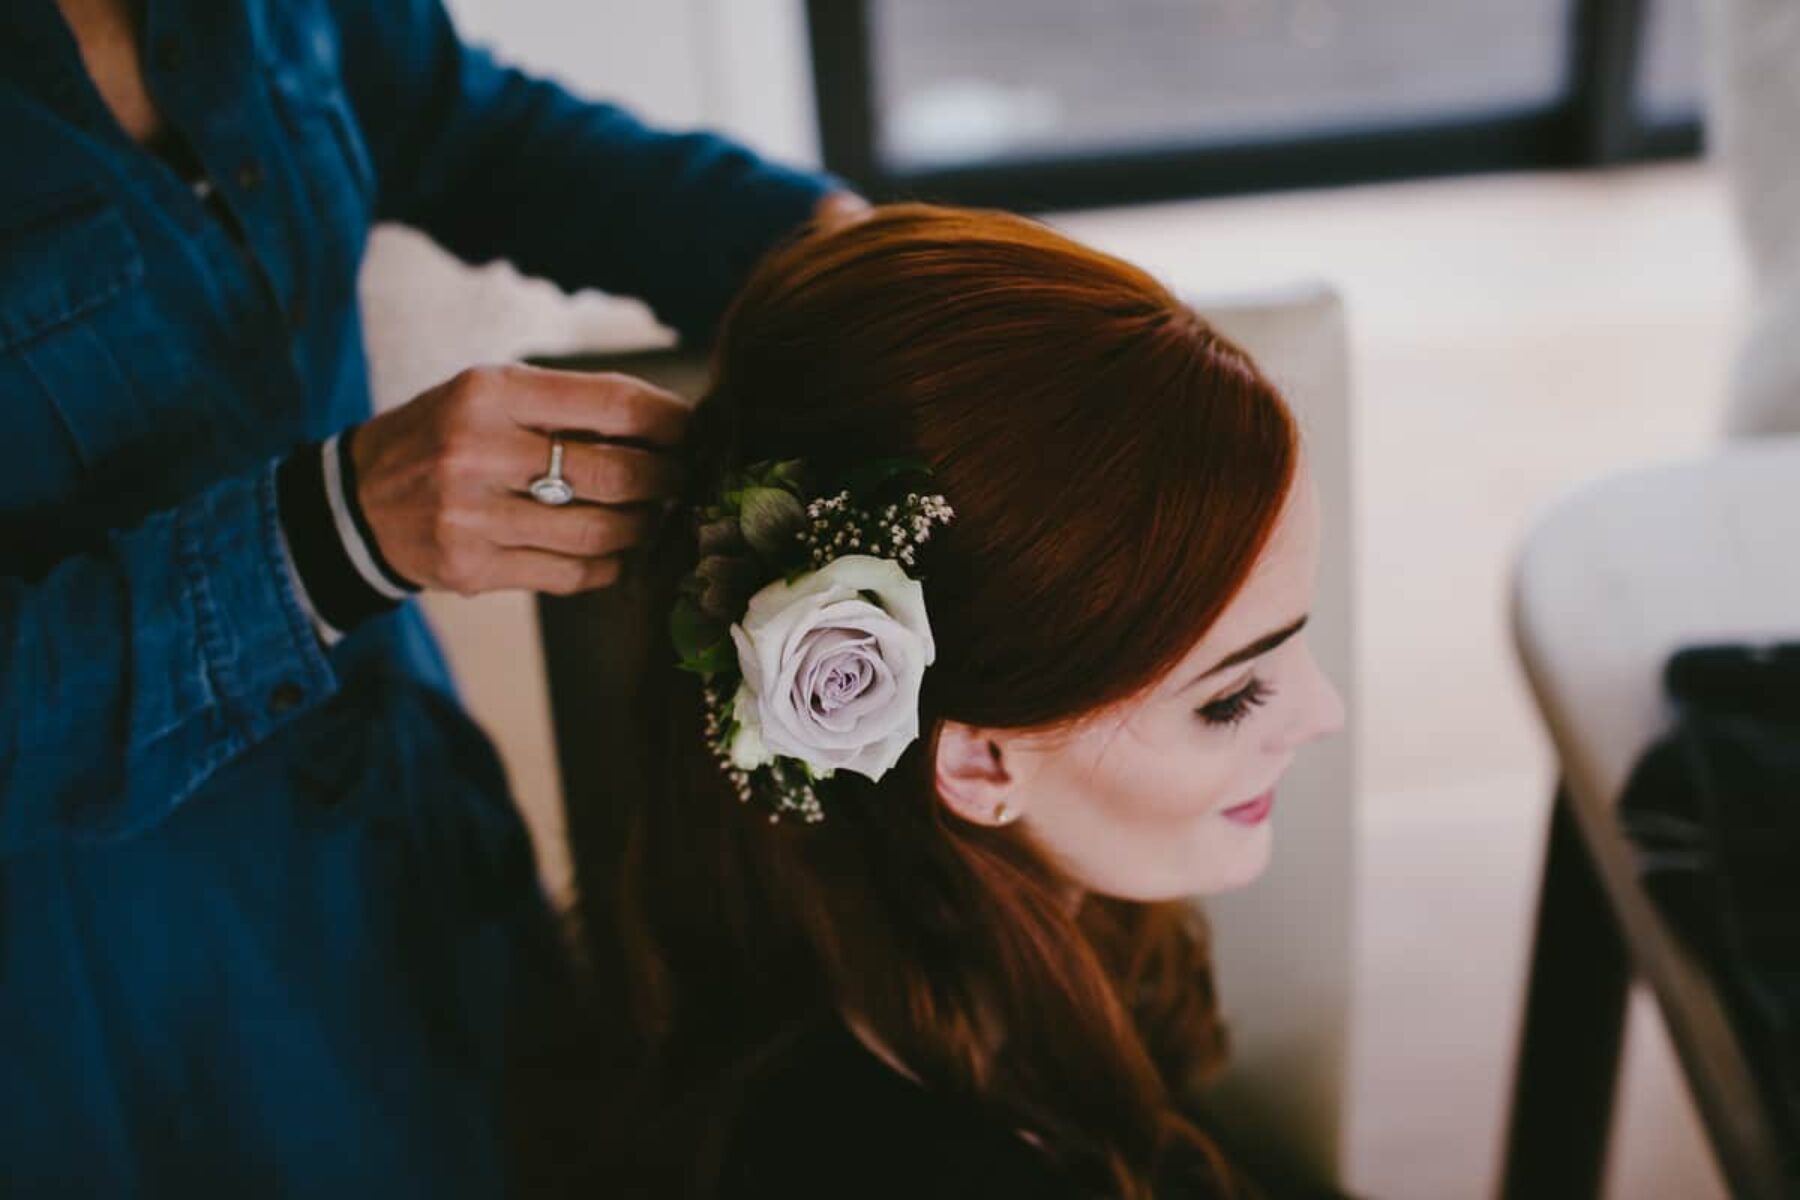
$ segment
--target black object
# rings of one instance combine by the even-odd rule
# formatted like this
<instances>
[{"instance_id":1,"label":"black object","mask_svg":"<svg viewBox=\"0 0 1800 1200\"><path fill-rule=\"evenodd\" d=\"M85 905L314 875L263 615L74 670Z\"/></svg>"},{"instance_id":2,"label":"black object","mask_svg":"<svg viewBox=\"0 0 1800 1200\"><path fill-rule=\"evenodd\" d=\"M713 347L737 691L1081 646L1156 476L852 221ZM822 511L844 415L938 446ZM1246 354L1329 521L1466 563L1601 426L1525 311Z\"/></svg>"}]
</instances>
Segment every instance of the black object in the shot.
<instances>
[{"instance_id":1,"label":"black object","mask_svg":"<svg viewBox=\"0 0 1800 1200\"><path fill-rule=\"evenodd\" d=\"M1630 954L1583 837L1569 792L1560 787L1553 802L1534 938L1526 1005L1499 1195L1505 1200L1538 1200L1542 1197L1597 1197L1601 1195L1631 972Z\"/></svg>"},{"instance_id":2,"label":"black object","mask_svg":"<svg viewBox=\"0 0 1800 1200\"><path fill-rule=\"evenodd\" d=\"M1676 708L1676 724L1639 760L1620 803L1620 821L1636 849L1645 890L1714 976L1787 1149L1788 1171L1800 1187L1800 1084L1800 643L1695 647L1678 652L1666 666L1665 687Z\"/></svg>"}]
</instances>

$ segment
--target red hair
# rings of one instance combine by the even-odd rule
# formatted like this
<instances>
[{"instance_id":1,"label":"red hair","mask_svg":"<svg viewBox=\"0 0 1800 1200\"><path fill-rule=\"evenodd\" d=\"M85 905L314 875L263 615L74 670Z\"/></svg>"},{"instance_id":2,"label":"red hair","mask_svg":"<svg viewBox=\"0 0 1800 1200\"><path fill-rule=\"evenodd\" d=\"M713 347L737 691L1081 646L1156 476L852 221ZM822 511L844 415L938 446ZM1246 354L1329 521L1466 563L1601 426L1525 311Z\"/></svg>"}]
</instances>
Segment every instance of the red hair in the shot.
<instances>
[{"instance_id":1,"label":"red hair","mask_svg":"<svg viewBox=\"0 0 1800 1200\"><path fill-rule=\"evenodd\" d=\"M631 831L608 927L587 929L596 975L623 987L613 1017L661 1103L683 1095L720 1125L728 1077L803 1018L834 1007L856 1013L931 1089L973 1097L1034 1136L1072 1176L1105 1193L1143 1197L1168 1154L1198 1151L1227 1195L1230 1173L1182 1107L1224 1054L1202 924L1188 905L1136 905L1092 898L1071 915L1066 881L1021 827L981 828L949 816L933 791L933 732L944 719L990 728L1045 728L1076 721L1150 686L1194 645L1242 585L1275 524L1296 470L1297 432L1287 407L1249 358L1146 273L1022 218L996 213L898 205L846 229L793 242L762 263L725 320L696 432L696 501L733 465L767 459L924 459L957 514L920 560L938 652L921 699L923 736L879 784L840 773L829 785L824 823L775 825L740 805L703 748L698 680L661 668L649 672L644 698L651 767L638 794L622 797ZM661 549L661 598L694 559L690 540Z\"/></svg>"}]
</instances>

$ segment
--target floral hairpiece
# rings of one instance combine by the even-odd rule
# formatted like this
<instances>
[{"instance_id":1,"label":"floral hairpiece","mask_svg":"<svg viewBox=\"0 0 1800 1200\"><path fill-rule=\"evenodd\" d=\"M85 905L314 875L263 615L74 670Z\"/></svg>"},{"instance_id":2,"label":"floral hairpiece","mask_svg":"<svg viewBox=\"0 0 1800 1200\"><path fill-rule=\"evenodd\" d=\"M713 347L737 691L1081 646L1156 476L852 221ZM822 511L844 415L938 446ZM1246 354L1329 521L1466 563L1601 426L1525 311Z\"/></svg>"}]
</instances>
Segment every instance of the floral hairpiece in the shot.
<instances>
[{"instance_id":1,"label":"floral hairpiece","mask_svg":"<svg viewBox=\"0 0 1800 1200\"><path fill-rule=\"evenodd\" d=\"M918 551L954 514L944 497L909 491L883 503L904 477L930 474L922 465L896 461L877 463L851 473L830 496L812 496L803 462L760 463L727 477L720 500L700 512L700 558L671 614L671 633L683 669L704 677L706 739L741 800L766 805L772 822L789 813L813 823L824 818L817 785L841 769L878 781L919 735L918 701L924 671L935 659L935 646L916 569Z\"/></svg>"}]
</instances>

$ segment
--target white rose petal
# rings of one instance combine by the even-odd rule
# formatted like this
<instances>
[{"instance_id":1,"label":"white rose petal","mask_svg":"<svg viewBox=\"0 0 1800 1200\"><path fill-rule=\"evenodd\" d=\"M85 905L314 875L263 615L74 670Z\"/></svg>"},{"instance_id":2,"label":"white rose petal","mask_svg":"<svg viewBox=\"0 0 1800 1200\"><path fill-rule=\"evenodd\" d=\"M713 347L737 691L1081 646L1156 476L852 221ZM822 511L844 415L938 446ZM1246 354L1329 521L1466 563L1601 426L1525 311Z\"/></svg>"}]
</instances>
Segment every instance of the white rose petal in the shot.
<instances>
[{"instance_id":1,"label":"white rose petal","mask_svg":"<svg viewBox=\"0 0 1800 1200\"><path fill-rule=\"evenodd\" d=\"M753 770L772 762L775 756L764 745L754 718L754 699L741 684L734 703L734 717L738 726L731 742L729 753L733 765L743 770Z\"/></svg>"},{"instance_id":2,"label":"white rose petal","mask_svg":"<svg viewBox=\"0 0 1800 1200\"><path fill-rule=\"evenodd\" d=\"M849 555L795 581L773 583L753 596L743 621L731 629L744 680L733 707L743 737L748 761L754 752L803 760L819 774L845 768L877 781L919 735L918 700L924 669L935 660L935 648L926 614L922 587L891 560Z\"/></svg>"}]
</instances>

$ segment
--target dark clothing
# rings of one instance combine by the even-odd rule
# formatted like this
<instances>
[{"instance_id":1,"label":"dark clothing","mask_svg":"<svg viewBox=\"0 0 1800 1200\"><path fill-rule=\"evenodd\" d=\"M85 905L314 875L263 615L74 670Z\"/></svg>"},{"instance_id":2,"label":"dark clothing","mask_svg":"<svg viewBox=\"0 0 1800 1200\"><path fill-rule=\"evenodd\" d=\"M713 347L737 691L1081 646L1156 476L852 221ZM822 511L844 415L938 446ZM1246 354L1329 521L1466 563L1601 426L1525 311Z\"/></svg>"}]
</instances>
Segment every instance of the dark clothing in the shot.
<instances>
[{"instance_id":1,"label":"dark clothing","mask_svg":"<svg viewBox=\"0 0 1800 1200\"><path fill-rule=\"evenodd\" d=\"M857 1196L861 1200L993 1200L998 1197L1038 1200L1096 1200L1111 1191L1097 1184L1082 1185L1040 1149L976 1102L930 1091L889 1066L868 1049L833 1015L811 1020L750 1073L734 1106L736 1115L724 1138L717 1173L716 1200ZM1172 1156L1155 1181L1158 1200L1205 1200L1220 1194L1197 1153ZM1259 1190L1239 1193L1245 1199L1276 1196Z\"/></svg>"},{"instance_id":2,"label":"dark clothing","mask_svg":"<svg viewBox=\"0 0 1800 1200\"><path fill-rule=\"evenodd\" d=\"M368 417L371 401L354 284L372 221L412 223L471 263L502 257L561 284L636 294L691 339L704 338L754 258L806 218L828 187L709 135L668 135L509 69L459 41L436 0L149 0L141 32L147 85L172 131L166 158L133 143L104 105L52 0L0 3L0 610L0 1191L10 1195L483 1196L500 1190L496 1079L557 959L526 836L492 751L456 705L443 659L412 603L368 622L328 651L315 634L284 563L273 480L278 460Z\"/></svg>"},{"instance_id":3,"label":"dark clothing","mask_svg":"<svg viewBox=\"0 0 1800 1200\"><path fill-rule=\"evenodd\" d=\"M1620 819L1636 846L1645 887L1716 978L1787 1145L1789 1171L1800 1187L1800 936L1795 935L1800 912L1800 642L1782 645L1694 647L1680 652L1668 664L1665 683L1677 717L1673 726L1637 763L1620 803Z\"/></svg>"},{"instance_id":4,"label":"dark clothing","mask_svg":"<svg viewBox=\"0 0 1800 1200\"><path fill-rule=\"evenodd\" d=\"M980 1105L926 1090L875 1056L833 1015L814 1019L749 1074L719 1158L717 1200L856 1196L861 1200L1011 1200L1096 1200L1109 1190L1081 1186L1043 1152ZM1245 1153L1211 1128L1207 1133L1229 1166L1239 1200L1351 1200L1346 1193ZM1223 1194L1197 1152L1172 1154L1157 1175L1154 1192L1159 1200L1206 1200Z\"/></svg>"},{"instance_id":5,"label":"dark clothing","mask_svg":"<svg viewBox=\"0 0 1800 1200\"><path fill-rule=\"evenodd\" d=\"M736 1122L727 1139L720 1170L719 1200L857 1196L861 1200L991 1200L996 1197L1030 1197L1034 1200L1078 1200L1082 1195L1042 1152L977 1106L931 1093L878 1059L837 1019L822 1018L810 1024L747 1082Z\"/></svg>"}]
</instances>

